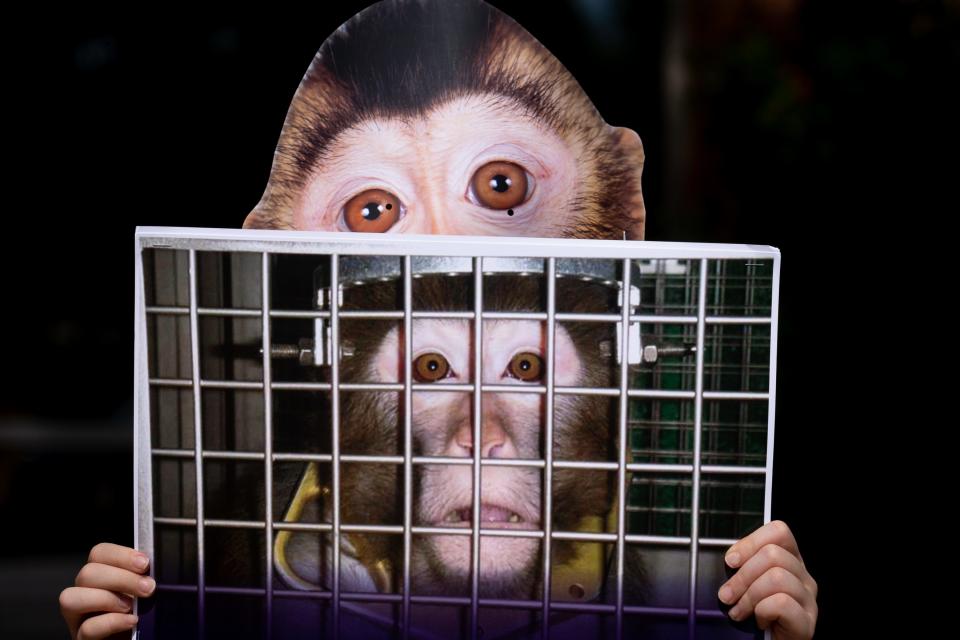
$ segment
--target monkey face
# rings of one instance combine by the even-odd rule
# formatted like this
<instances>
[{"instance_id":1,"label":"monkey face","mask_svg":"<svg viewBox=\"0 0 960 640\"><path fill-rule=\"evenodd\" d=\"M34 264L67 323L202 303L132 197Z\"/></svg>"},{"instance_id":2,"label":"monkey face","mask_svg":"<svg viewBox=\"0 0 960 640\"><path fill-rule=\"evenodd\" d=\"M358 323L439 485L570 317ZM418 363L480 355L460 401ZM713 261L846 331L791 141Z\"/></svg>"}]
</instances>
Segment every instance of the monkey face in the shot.
<instances>
[{"instance_id":1,"label":"monkey face","mask_svg":"<svg viewBox=\"0 0 960 640\"><path fill-rule=\"evenodd\" d=\"M396 232L531 236L552 236L642 239L645 213L640 184L644 155L639 137L630 129L608 126L572 75L548 50L511 18L481 0L384 0L357 14L324 42L306 73L288 111L264 196L245 221L243 227L365 232Z\"/></svg>"},{"instance_id":2,"label":"monkey face","mask_svg":"<svg viewBox=\"0 0 960 640\"><path fill-rule=\"evenodd\" d=\"M483 399L481 456L485 458L513 458L534 459L542 457L543 397L537 394L485 393ZM542 323L532 321L510 322L487 321L483 328L483 383L501 385L542 384L546 333ZM413 427L418 455L464 457L473 456L472 398L469 393L417 391L413 400ZM471 383L473 370L470 323L463 321L417 320L414 324L412 357L414 374L419 382L437 385ZM539 530L541 523L541 475L538 469L510 467L485 467L482 474L480 515L483 528ZM472 520L472 467L460 465L425 465L420 469L415 516L419 525L442 527L470 527ZM536 558L539 541L527 538L485 537L481 545L480 574L486 588L496 591L499 584L513 582L528 571ZM426 538L418 553L447 579L466 579L470 570L470 537L441 535ZM382 382L399 381L403 362L396 329L388 334L371 362L373 379ZM575 385L581 377L581 368L574 344L562 328L556 334L555 380L558 385Z\"/></svg>"},{"instance_id":3,"label":"monkey face","mask_svg":"<svg viewBox=\"0 0 960 640\"><path fill-rule=\"evenodd\" d=\"M549 127L531 118L508 99L473 94L439 105L418 119L387 118L362 122L344 132L331 147L330 161L314 170L300 198L294 199L291 214L295 228L368 232L404 232L490 235L558 235L565 225L563 213L571 210L578 192L578 165L574 149Z\"/></svg>"},{"instance_id":4,"label":"monkey face","mask_svg":"<svg viewBox=\"0 0 960 640\"><path fill-rule=\"evenodd\" d=\"M474 345L472 320L414 318L410 354L404 354L402 328L377 321L351 320L341 325L341 338L353 345L352 355L341 360L341 381L403 383L408 362L412 371L412 444L414 456L438 456L466 462L479 445L482 458L535 460L545 458L546 399L542 393L520 393L520 388L545 385L546 324L540 321L484 320L482 330L482 383L507 389L483 392L480 444L474 441L473 393L458 386L474 383ZM543 472L540 467L487 465L482 466L479 505L482 529L543 530ZM470 529L473 515L473 466L469 464L418 464L413 465L412 514L415 526ZM341 454L403 454L405 443L401 394L358 390L342 396ZM594 395L555 395L552 451L555 460L609 460L613 454L610 399ZM341 469L341 510L344 523L390 525L403 521L405 483L397 468L386 465L347 465ZM531 597L538 581L539 539L480 534L479 578L483 597ZM426 594L468 594L471 574L471 536L430 533L413 537L410 562L414 592ZM554 383L560 387L602 387L610 385L611 368L598 345L613 338L614 327L606 323L558 323L554 347ZM603 518L610 508L613 489L605 475L576 469L557 469L553 472L551 522L557 530L577 531L585 519ZM484 277L483 308L495 311L528 311L536 308L543 292L538 278L505 275ZM446 275L413 279L413 297L423 309L451 311L470 310L473 301L467 279ZM556 307L573 313L608 311L614 292L604 285L566 278L557 282ZM363 565L404 566L401 540L353 533L349 536ZM397 291L389 281L344 289L344 310L389 309ZM563 565L577 553L569 541L557 540L553 546L554 561Z\"/></svg>"}]
</instances>

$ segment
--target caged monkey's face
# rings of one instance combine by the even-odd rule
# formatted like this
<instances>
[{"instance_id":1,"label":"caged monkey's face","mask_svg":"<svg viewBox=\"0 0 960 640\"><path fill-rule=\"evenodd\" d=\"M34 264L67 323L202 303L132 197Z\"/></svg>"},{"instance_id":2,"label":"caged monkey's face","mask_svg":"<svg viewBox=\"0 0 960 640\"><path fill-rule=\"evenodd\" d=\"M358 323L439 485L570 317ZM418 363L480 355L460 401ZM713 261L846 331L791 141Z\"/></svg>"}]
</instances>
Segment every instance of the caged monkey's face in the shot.
<instances>
[{"instance_id":1,"label":"caged monkey's face","mask_svg":"<svg viewBox=\"0 0 960 640\"><path fill-rule=\"evenodd\" d=\"M542 385L545 372L546 331L541 323L532 321L487 321L483 328L483 385ZM543 397L537 394L485 393L483 397L481 457L534 459L542 457ZM473 377L472 331L468 321L425 320L414 322L412 359L414 378L420 383L435 385L472 383ZM465 392L415 392L413 402L413 428L419 455L465 457L473 455L472 395ZM541 525L541 473L538 469L488 466L483 469L481 488L481 527L504 529L539 529ZM469 527L472 522L472 467L460 465L427 465L422 468L415 512L418 524L439 527ZM486 537L481 547L481 577L488 582L505 580L534 560L539 542L528 538ZM455 575L466 576L470 568L470 537L460 536L440 536L429 539L429 559ZM581 368L570 336L562 329L556 333L556 385L575 385L580 378ZM390 331L372 362L378 382L397 381L396 373L401 366L398 331ZM559 398L558 412L569 411L570 398Z\"/></svg>"},{"instance_id":2,"label":"caged monkey's face","mask_svg":"<svg viewBox=\"0 0 960 640\"><path fill-rule=\"evenodd\" d=\"M412 382L423 386L412 393L412 428L414 455L468 458L475 455L473 394L465 391L431 391L428 387L474 383L474 328L469 320L413 319L411 362ZM546 385L547 331L544 322L521 320L484 320L482 328L482 384L522 388ZM483 392L480 452L482 459L543 459L545 455L545 396L540 393L497 392ZM537 467L483 465L480 486L480 528L510 530L538 530L543 528L543 470ZM419 527L471 528L473 517L473 469L471 465L416 464L412 518ZM610 403L598 397L559 395L555 398L553 451L556 459L607 460L611 456ZM519 597L534 584L540 543L536 538L482 536L480 551L480 578L485 593ZM555 386L602 386L610 372L610 363L599 356L598 342L608 337L609 326L567 327L560 322L555 333L554 378ZM351 394L346 412L345 447L352 452L397 453L383 448L383 442L402 443L402 422L397 394ZM471 537L460 535L435 535L416 537L412 557L420 591L457 590L465 585L471 570ZM553 526L574 531L581 517L603 515L609 507L610 489L601 475L559 469L553 476ZM374 342L358 335L349 337L357 346L361 370L349 373L358 379L380 383L403 382L406 361L401 327L392 327ZM379 488L369 472L352 477L348 473L343 482L364 489L351 492L345 502L349 517L367 516L396 501L399 484L394 476L381 476ZM517 300L531 300L532 287L509 278L493 285L484 293L491 309L514 310ZM398 522L399 512L374 521ZM372 342L369 353L360 353L363 342ZM437 287L433 297L443 299L444 287ZM557 550L560 557L566 551L561 543Z\"/></svg>"}]
</instances>

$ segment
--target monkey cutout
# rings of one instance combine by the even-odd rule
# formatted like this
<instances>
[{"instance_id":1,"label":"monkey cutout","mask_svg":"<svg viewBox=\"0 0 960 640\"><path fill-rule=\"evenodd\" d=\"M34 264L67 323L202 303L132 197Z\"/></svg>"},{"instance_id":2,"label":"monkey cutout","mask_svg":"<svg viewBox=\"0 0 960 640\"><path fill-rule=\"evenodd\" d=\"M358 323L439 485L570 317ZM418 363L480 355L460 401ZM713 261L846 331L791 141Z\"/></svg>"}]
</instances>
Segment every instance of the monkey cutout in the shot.
<instances>
[{"instance_id":1,"label":"monkey cutout","mask_svg":"<svg viewBox=\"0 0 960 640\"><path fill-rule=\"evenodd\" d=\"M243 225L250 228L594 238L643 239L645 214L640 182L644 159L641 141L633 130L607 125L576 80L548 50L509 16L480 0L384 0L358 13L328 38L317 52L292 100L276 150L266 191Z\"/></svg>"}]
</instances>

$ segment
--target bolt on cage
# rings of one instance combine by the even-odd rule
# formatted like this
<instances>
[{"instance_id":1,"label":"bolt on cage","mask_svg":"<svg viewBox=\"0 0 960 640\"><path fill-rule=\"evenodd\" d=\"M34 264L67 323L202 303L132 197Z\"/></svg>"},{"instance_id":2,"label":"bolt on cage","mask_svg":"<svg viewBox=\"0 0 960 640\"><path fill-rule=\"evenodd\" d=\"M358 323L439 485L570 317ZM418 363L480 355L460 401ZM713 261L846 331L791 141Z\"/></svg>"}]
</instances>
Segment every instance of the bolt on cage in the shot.
<instances>
[{"instance_id":1,"label":"bolt on cage","mask_svg":"<svg viewBox=\"0 0 960 640\"><path fill-rule=\"evenodd\" d=\"M216 636L224 612L254 635L294 637L277 631L278 620L305 616L290 603L306 603L316 608L304 623L310 637L338 636L345 615L364 617L386 637L447 637L436 611L457 610L456 634L498 638L489 611L519 611L537 621L522 637L623 636L631 621L643 620L644 637L741 638L752 634L733 627L717 606L716 591L724 579L722 553L737 539L770 520L780 251L765 246L554 239L414 236L177 228L138 228L136 235L135 417L135 546L149 554L158 595L138 605L141 621L135 637ZM411 395L428 389L412 380L409 358L397 384L341 381L339 363L353 352L338 340L343 324L366 319L403 326L404 353L410 353L414 319L453 318L471 323L474 355L470 380L449 390L472 394L474 442L479 442L483 394L518 390L481 382L482 320L535 320L545 324L547 369L542 382L523 389L544 396L544 443L553 442L554 399L564 395L602 395L614 402L616 460L557 460L548 445L537 460L481 458L481 446L467 458L431 458L413 455ZM558 531L545 516L536 531L506 532L479 527L481 470L491 465L590 470L610 475L617 488L608 531ZM558 324L600 321L616 325L616 343L608 346L619 383L608 388L556 386L553 352ZM400 455L353 455L341 453L341 393L370 390L402 394ZM472 466L473 506L471 526L455 531L414 525L412 489L415 465L456 463ZM539 598L507 601L483 597L477 569L482 541L492 535L522 536L541 541ZM340 511L340 472L343 464L394 464L403 476L403 523L387 526L342 522ZM466 597L412 594L409 556L415 535L469 535L472 574ZM342 542L353 533L402 537L403 557L392 591L358 593L342 589ZM565 540L598 548L607 598L592 602L578 581L558 596L550 545ZM309 589L285 573L280 541L307 534L325 535L334 550L328 583ZM502 271L540 279L546 292L543 309L520 312L487 311L483 301L484 281ZM472 310L451 312L419 308L412 295L414 279L441 272L472 285ZM619 292L609 314L577 314L555 308L557 283L563 277L598 282ZM289 478L305 478L304 468L326 468L330 516L311 523L293 519ZM286 419L304 411L303 397L325 397L328 449L301 450L284 430ZM374 282L396 281L401 301L395 309L364 311L341 309L343 288ZM625 559L629 545L644 550L651 590L641 603L625 596ZM227 585L208 580L219 566L246 561L251 576ZM552 473L542 473L543 513L551 514ZM247 501L242 478L255 476L259 500ZM224 558L223 549L247 549L253 559ZM322 366L330 373L321 381L297 373ZM592 617L603 624L577 628L570 620ZM226 507L210 498L234 497Z\"/></svg>"}]
</instances>

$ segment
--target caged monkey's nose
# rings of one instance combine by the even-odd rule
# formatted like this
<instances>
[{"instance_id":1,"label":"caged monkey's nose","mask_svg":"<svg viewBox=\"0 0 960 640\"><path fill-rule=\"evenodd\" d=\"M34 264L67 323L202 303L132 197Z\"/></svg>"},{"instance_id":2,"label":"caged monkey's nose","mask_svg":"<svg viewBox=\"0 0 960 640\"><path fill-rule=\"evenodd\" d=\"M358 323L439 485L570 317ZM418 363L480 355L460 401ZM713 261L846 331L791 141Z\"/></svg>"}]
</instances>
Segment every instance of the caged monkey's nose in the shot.
<instances>
[{"instance_id":1,"label":"caged monkey's nose","mask_svg":"<svg viewBox=\"0 0 960 640\"><path fill-rule=\"evenodd\" d=\"M481 458L493 458L502 457L501 453L503 449L504 444L502 441L498 442L486 442L485 440L483 449L481 452ZM459 445L466 450L468 456L473 457L473 448L471 444L468 443Z\"/></svg>"},{"instance_id":2,"label":"caged monkey's nose","mask_svg":"<svg viewBox=\"0 0 960 640\"><path fill-rule=\"evenodd\" d=\"M507 457L507 434L497 421L485 421L482 427L482 439L481 458L490 458ZM473 438L472 425L468 424L462 426L458 432L456 441L458 446L469 456L473 457Z\"/></svg>"}]
</instances>

